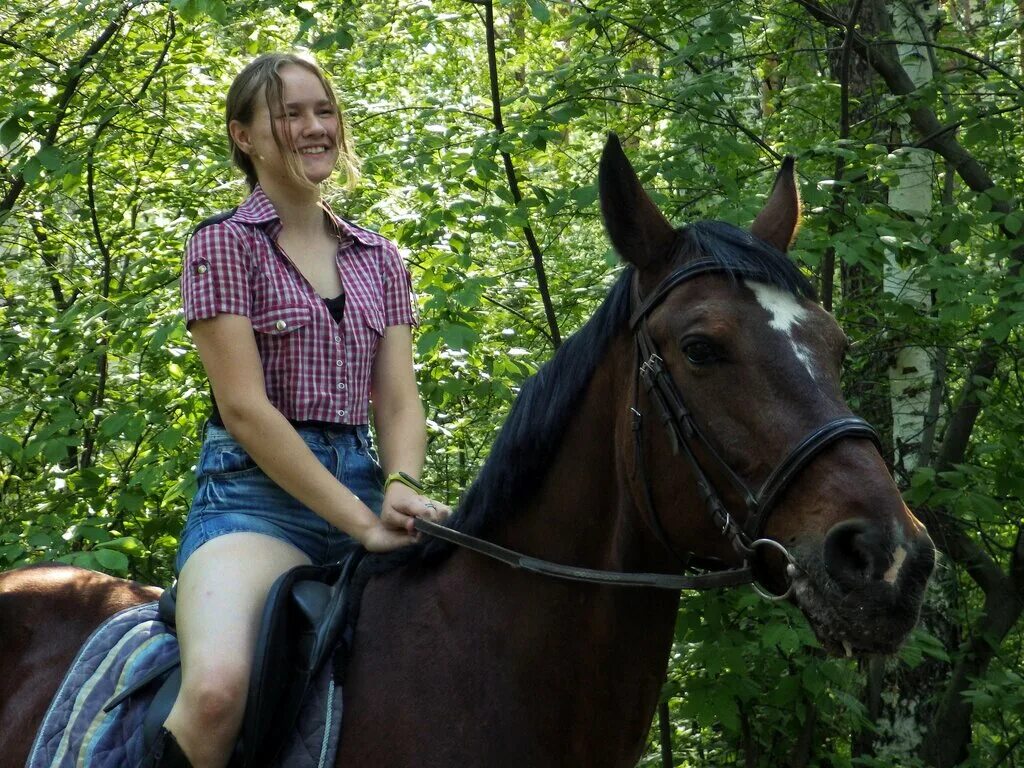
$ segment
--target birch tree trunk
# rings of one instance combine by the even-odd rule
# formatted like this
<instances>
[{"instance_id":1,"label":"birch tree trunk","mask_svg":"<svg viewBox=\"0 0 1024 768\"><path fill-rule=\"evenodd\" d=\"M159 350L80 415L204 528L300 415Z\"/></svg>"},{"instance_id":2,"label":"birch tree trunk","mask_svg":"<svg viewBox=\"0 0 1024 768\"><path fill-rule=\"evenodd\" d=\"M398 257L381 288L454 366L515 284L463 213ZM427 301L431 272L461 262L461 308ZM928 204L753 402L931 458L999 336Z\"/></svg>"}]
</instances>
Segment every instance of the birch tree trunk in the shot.
<instances>
[{"instance_id":1,"label":"birch tree trunk","mask_svg":"<svg viewBox=\"0 0 1024 768\"><path fill-rule=\"evenodd\" d=\"M895 467L900 483L905 485L917 466L927 462L932 447L922 437L930 432L928 422L932 390L936 378L934 351L914 344L912 339L901 339L893 332L894 351L889 373ZM893 35L901 42L898 46L899 60L918 89L931 82L933 73L924 30L931 24L937 12L936 4L930 0L899 0L891 5ZM903 213L920 225L916 230L924 233L932 204L934 177L934 155L929 149L902 147L895 151L902 163L898 171L898 184L890 187L888 201L890 208ZM884 282L885 291L924 314L931 311L931 293L919 286L915 266L901 263L898 252L890 250L887 254ZM903 117L893 133L900 137L909 134L909 118Z\"/></svg>"},{"instance_id":2,"label":"birch tree trunk","mask_svg":"<svg viewBox=\"0 0 1024 768\"><path fill-rule=\"evenodd\" d=\"M922 749L923 739L936 708L936 701L950 672L949 664L932 658L911 669L895 661L878 658L865 662L865 703L876 730L857 734L857 752L893 765L909 764ZM939 381L934 350L919 346L903 328L888 331L892 349L888 371L894 471L900 484L905 487L916 468L932 463L936 413L934 394ZM914 245L927 245L928 221L931 213L936 175L933 151L907 146L912 143L912 128L905 114L890 129L892 152L898 159L897 182L887 189L888 206L914 222L923 242ZM874 20L869 9L865 13L865 24L879 23L873 34L896 39L899 59L917 89L928 86L934 76L926 33L939 11L930 0L898 0L888 4L889 18ZM887 252L883 283L884 291L922 315L932 312L932 294L920 285L917 265L905 261L896 243ZM952 593L951 574L937 574L929 590L921 626L953 648L959 641L957 628L949 622L948 596ZM874 4L874 12L881 12L880 4Z\"/></svg>"}]
</instances>

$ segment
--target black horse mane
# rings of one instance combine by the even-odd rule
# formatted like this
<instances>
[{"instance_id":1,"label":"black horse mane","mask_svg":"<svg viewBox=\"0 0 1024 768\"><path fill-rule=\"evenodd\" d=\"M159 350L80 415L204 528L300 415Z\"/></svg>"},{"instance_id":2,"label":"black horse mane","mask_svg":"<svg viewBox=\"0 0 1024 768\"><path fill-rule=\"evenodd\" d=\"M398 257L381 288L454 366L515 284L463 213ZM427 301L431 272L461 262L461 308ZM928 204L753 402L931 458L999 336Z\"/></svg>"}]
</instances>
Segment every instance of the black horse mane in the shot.
<instances>
[{"instance_id":1,"label":"black horse mane","mask_svg":"<svg viewBox=\"0 0 1024 768\"><path fill-rule=\"evenodd\" d=\"M514 514L538 487L560 446L558 436L563 434L610 342L628 324L633 267L628 266L617 279L601 306L582 328L565 341L551 360L525 381L480 473L464 494L448 526L477 537ZM812 300L816 293L807 278L785 254L746 231L721 221L703 221L679 229L672 261L676 266L701 257L718 262L734 280L750 277ZM367 557L359 571L364 579L411 562L433 563L451 553L453 545L427 537L420 544L390 553Z\"/></svg>"}]
</instances>

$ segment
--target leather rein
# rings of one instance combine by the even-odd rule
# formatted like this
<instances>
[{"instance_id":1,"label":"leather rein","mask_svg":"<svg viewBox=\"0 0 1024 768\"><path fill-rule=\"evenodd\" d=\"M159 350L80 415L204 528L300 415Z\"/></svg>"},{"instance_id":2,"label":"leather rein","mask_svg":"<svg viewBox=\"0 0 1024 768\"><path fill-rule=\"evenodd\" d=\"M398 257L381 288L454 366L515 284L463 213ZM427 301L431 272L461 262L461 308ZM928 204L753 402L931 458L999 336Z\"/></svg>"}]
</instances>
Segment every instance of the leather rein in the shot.
<instances>
[{"instance_id":1,"label":"leather rein","mask_svg":"<svg viewBox=\"0 0 1024 768\"><path fill-rule=\"evenodd\" d=\"M811 432L778 464L758 490L751 489L718 454L698 426L648 332L647 319L677 285L702 275L723 274L763 281L767 276L759 272L731 269L713 261L704 259L686 264L666 277L646 299L640 299L638 277L632 283L634 309L629 322L636 342L636 362L632 415L637 478L643 491L644 513L650 528L662 546L687 568L693 567L693 555L679 556L670 542L652 499L642 444L643 416L638 405L641 383L654 404L658 418L667 431L674 455L684 454L709 517L741 558L741 566L696 575L605 571L559 564L525 555L453 529L419 518L414 521L416 530L505 563L515 568L546 576L597 584L661 588L675 591L716 589L750 583L765 599L780 600L789 597L798 568L792 556L781 543L761 536L776 502L802 470L827 447L844 438L870 439L880 450L880 440L874 428L860 417L849 416L832 419ZM755 582L752 561L758 549L777 549L787 561L788 590L779 596L766 591ZM742 526L729 511L698 458L695 445L699 443L702 451L743 498L745 509Z\"/></svg>"}]
</instances>

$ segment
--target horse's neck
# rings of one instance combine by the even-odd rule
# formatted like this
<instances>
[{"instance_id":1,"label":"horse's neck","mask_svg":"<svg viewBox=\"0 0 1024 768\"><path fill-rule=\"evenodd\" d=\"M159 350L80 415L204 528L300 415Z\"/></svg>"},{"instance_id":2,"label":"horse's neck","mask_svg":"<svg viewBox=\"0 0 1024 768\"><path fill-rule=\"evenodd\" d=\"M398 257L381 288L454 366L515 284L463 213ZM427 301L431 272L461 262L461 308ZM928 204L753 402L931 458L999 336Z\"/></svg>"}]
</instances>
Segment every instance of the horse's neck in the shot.
<instances>
[{"instance_id":1,"label":"horse's neck","mask_svg":"<svg viewBox=\"0 0 1024 768\"><path fill-rule=\"evenodd\" d=\"M671 566L636 506L627 474L633 471L632 396L631 364L632 356L631 340L621 339L614 344L607 363L596 372L577 411L562 434L552 436L561 446L539 486L531 495L522 512L514 516L499 534L505 546L548 560L604 570L655 570Z\"/></svg>"},{"instance_id":2,"label":"horse's neck","mask_svg":"<svg viewBox=\"0 0 1024 768\"><path fill-rule=\"evenodd\" d=\"M441 713L437 728L450 728L451 712L472 713L478 735L459 733L461 755L488 765L633 765L653 714L671 641L677 598L675 594L571 583L521 572L462 550L437 567L405 570L371 583L364 599L356 651L354 715L369 728L373 718L390 716L384 702L360 709L375 685L415 702L417 729ZM594 377L578 413L560 438L562 447L539 489L512 520L489 534L497 542L543 558L583 566L618 570L633 566L645 533L635 521L618 456L628 445L628 418L622 371L603 369ZM438 753L420 764L432 765L461 756L457 749L449 755ZM362 646L374 657L357 659ZM357 760L363 755L356 750L348 756ZM362 741L369 756L374 746Z\"/></svg>"}]
</instances>

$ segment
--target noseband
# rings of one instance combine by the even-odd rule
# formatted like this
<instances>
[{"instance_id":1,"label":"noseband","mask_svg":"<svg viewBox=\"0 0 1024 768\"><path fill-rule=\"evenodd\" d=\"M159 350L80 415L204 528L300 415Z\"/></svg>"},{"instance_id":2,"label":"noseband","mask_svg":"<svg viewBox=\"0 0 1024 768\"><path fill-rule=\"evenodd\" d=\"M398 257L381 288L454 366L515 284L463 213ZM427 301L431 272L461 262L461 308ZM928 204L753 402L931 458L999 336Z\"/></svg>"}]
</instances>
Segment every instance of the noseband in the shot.
<instances>
[{"instance_id":1,"label":"noseband","mask_svg":"<svg viewBox=\"0 0 1024 768\"><path fill-rule=\"evenodd\" d=\"M732 270L710 260L699 260L686 265L667 276L647 298L641 300L637 277L633 283L634 311L629 322L636 341L637 361L632 413L637 475L643 492L646 516L657 539L686 568L704 564L690 554L681 557L672 546L656 510L648 481L642 442L643 417L638 403L641 381L668 433L674 454L684 454L696 483L697 489L715 526L728 538L742 561L740 566L696 575L612 572L558 564L528 556L418 517L414 523L416 530L505 563L515 568L562 579L608 585L704 590L751 583L764 598L775 600L787 598L792 590L792 577L797 571L795 561L782 544L762 536L767 520L777 501L807 464L830 445L844 438L870 439L880 450L878 433L864 420L854 416L832 419L813 431L791 450L755 493L718 454L697 425L647 329L647 319L677 285L705 274L728 274L766 282L767 276L755 270ZM758 549L775 548L787 559L790 586L784 595L772 595L757 585L751 563ZM741 525L729 511L698 458L696 444L742 496L745 508Z\"/></svg>"},{"instance_id":2,"label":"noseband","mask_svg":"<svg viewBox=\"0 0 1024 768\"><path fill-rule=\"evenodd\" d=\"M699 494L713 523L730 542L742 561L742 566L726 572L744 572L754 584L751 562L757 549L767 547L779 550L794 569L796 562L780 542L762 537L768 519L778 500L801 471L826 448L839 440L849 438L869 439L880 449L880 440L873 427L858 416L845 416L828 421L803 438L774 469L757 491L746 484L721 457L701 431L648 331L647 318L666 298L675 287L696 277L709 274L725 274L765 282L766 275L755 270L738 271L709 260L699 260L685 265L667 276L645 300L640 298L638 276L633 281L634 311L629 322L636 341L637 361L632 413L637 470L650 526L663 547L687 567L696 559L691 555L680 556L671 544L656 510L648 481L642 441L643 417L639 408L639 394L641 381L654 404L661 422L667 431L675 455L683 454L690 468ZM699 443L701 451L741 496L745 507L742 525L730 512L700 461L695 448ZM776 597L758 589L763 596L775 599L788 597L789 591Z\"/></svg>"}]
</instances>

